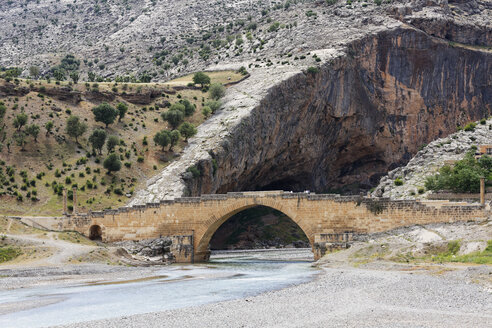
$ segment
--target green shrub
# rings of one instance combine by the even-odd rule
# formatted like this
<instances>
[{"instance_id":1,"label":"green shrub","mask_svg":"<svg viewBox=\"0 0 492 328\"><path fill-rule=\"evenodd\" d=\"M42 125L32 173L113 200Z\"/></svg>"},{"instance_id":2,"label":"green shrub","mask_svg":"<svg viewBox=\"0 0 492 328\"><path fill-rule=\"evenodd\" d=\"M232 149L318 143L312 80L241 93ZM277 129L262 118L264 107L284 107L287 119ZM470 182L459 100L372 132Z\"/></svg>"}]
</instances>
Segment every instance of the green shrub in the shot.
<instances>
[{"instance_id":1,"label":"green shrub","mask_svg":"<svg viewBox=\"0 0 492 328\"><path fill-rule=\"evenodd\" d=\"M312 67L308 67L307 72L309 74L313 75L318 73L319 71L320 70L316 67L310 66Z\"/></svg>"},{"instance_id":2,"label":"green shrub","mask_svg":"<svg viewBox=\"0 0 492 328\"><path fill-rule=\"evenodd\" d=\"M492 158L486 155L482 156L478 161L474 156L475 150L473 148L466 154L464 159L455 163L453 167L446 165L439 170L439 174L426 178L425 187L429 190L451 190L454 192L464 193L479 192L480 177L484 176L488 176L492 174Z\"/></svg>"},{"instance_id":3,"label":"green shrub","mask_svg":"<svg viewBox=\"0 0 492 328\"><path fill-rule=\"evenodd\" d=\"M464 131L470 132L475 130L475 128L477 124L475 122L471 122L469 123L464 127Z\"/></svg>"},{"instance_id":4,"label":"green shrub","mask_svg":"<svg viewBox=\"0 0 492 328\"><path fill-rule=\"evenodd\" d=\"M403 180L400 178L396 178L394 181L394 183L396 186L400 186L403 185Z\"/></svg>"},{"instance_id":5,"label":"green shrub","mask_svg":"<svg viewBox=\"0 0 492 328\"><path fill-rule=\"evenodd\" d=\"M201 176L201 172L200 171L196 166L192 166L187 169L188 172L192 173L193 177L195 177L196 178Z\"/></svg>"},{"instance_id":6,"label":"green shrub","mask_svg":"<svg viewBox=\"0 0 492 328\"><path fill-rule=\"evenodd\" d=\"M23 253L21 251L20 249L9 246L7 247L0 247L0 263L6 262L14 259Z\"/></svg>"}]
</instances>

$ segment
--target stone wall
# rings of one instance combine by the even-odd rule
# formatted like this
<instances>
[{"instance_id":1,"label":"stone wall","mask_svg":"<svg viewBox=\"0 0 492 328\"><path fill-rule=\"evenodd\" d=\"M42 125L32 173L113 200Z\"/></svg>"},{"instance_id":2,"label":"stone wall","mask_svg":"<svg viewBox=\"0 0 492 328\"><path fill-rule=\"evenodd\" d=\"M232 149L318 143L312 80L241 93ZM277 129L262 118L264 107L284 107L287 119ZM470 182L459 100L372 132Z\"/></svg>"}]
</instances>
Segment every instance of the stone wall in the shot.
<instances>
[{"instance_id":1,"label":"stone wall","mask_svg":"<svg viewBox=\"0 0 492 328\"><path fill-rule=\"evenodd\" d=\"M466 193L432 193L427 196L428 199L433 200L445 200L465 202L480 202L480 194L478 193L474 194ZM485 197L486 201L492 201L492 194L487 191L488 193L485 194Z\"/></svg>"}]
</instances>

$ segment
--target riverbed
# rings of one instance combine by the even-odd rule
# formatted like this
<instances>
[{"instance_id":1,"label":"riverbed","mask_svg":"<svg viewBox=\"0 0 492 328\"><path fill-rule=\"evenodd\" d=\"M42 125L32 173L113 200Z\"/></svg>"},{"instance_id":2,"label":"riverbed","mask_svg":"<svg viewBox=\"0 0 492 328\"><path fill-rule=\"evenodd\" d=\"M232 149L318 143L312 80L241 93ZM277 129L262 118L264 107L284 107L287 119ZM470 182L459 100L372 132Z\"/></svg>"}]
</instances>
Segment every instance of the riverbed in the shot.
<instances>
[{"instance_id":1,"label":"riverbed","mask_svg":"<svg viewBox=\"0 0 492 328\"><path fill-rule=\"evenodd\" d=\"M31 328L79 323L94 320L109 319L153 312L177 309L249 297L270 291L300 284L312 280L319 271L311 266L313 258L310 249L284 249L280 250L236 251L215 252L208 263L189 265L176 264L153 270L152 275L131 279L124 276L113 279L71 284L52 284L0 291L0 327Z\"/></svg>"}]
</instances>

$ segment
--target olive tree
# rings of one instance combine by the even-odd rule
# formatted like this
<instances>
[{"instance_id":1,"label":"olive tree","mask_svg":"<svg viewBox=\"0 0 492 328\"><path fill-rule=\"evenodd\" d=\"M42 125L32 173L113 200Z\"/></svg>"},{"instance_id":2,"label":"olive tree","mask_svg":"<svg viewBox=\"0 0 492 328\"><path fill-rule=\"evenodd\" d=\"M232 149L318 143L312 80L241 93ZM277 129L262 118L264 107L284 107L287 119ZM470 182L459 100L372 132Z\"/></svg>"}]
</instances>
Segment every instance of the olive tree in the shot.
<instances>
[{"instance_id":1,"label":"olive tree","mask_svg":"<svg viewBox=\"0 0 492 328\"><path fill-rule=\"evenodd\" d=\"M67 120L65 132L71 137L75 138L75 140L78 144L78 137L82 136L86 131L87 130L87 126L84 122L80 122L80 118L77 116L71 115Z\"/></svg>"}]
</instances>

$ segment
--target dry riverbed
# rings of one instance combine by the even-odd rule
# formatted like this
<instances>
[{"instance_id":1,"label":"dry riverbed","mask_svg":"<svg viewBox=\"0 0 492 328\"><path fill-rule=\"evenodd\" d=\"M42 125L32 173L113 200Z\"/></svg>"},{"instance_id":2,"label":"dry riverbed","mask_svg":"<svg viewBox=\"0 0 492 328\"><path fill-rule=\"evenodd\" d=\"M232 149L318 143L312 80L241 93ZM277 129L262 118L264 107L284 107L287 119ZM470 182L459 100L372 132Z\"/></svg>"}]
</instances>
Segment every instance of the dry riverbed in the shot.
<instances>
[{"instance_id":1,"label":"dry riverbed","mask_svg":"<svg viewBox=\"0 0 492 328\"><path fill-rule=\"evenodd\" d=\"M321 270L313 281L245 298L175 309L72 324L63 327L411 327L492 327L492 266L488 264L460 263L460 259L472 259L479 262L488 260L487 243L492 237L492 226L490 220L476 224L468 223L405 228L382 234L370 235L355 243L349 249L329 254L317 263ZM44 260L36 259L34 263L20 263L4 264L0 266L0 290L37 286L60 286L84 283L100 283L119 280L131 281L155 276L161 267L133 267L125 265L109 265L105 262L90 263L89 258L81 253L82 248L88 253L104 248L111 254L110 248L100 245L84 245L73 241L58 241L75 244L65 255L60 255L60 248L54 248ZM38 302L22 302L0 305L0 314L38 307L59 300L48 299ZM67 260L75 255L84 261L77 265Z\"/></svg>"}]
</instances>

